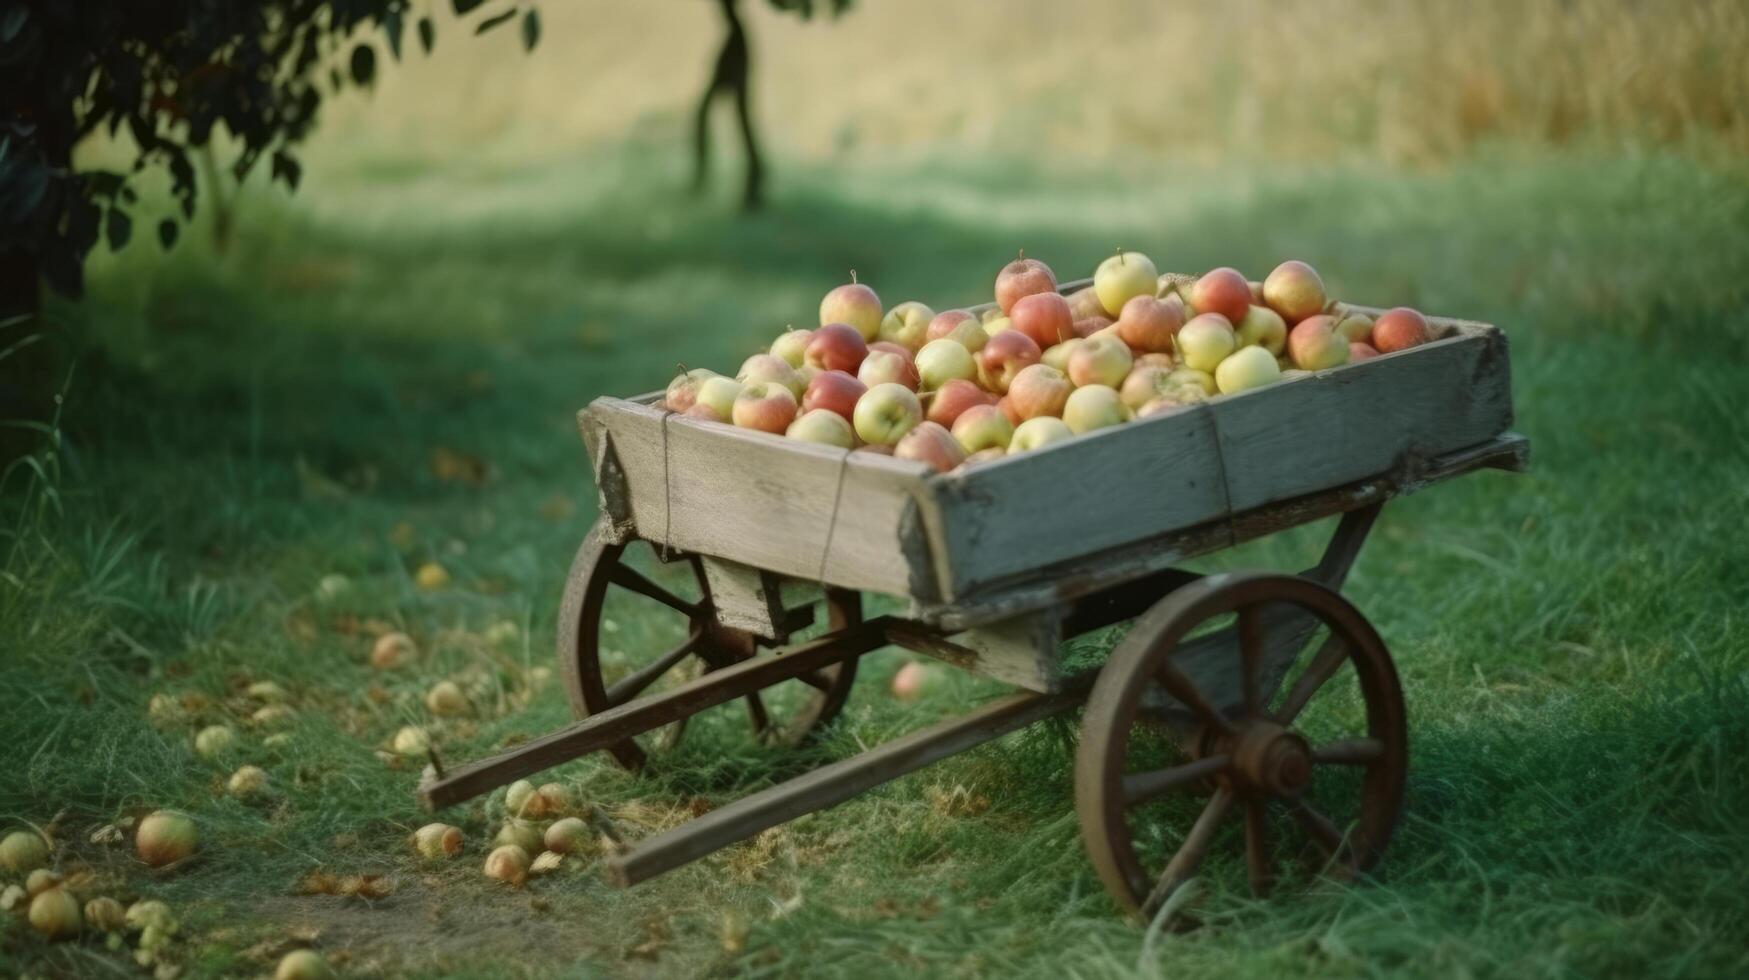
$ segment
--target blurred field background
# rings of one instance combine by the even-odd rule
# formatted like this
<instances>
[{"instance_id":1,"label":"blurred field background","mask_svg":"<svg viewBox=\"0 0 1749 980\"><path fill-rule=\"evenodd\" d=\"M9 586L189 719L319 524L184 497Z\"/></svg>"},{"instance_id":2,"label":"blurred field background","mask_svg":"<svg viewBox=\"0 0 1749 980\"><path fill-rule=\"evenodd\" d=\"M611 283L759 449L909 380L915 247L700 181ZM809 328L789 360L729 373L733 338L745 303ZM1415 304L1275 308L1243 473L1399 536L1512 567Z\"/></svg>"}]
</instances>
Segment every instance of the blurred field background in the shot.
<instances>
[{"instance_id":1,"label":"blurred field background","mask_svg":"<svg viewBox=\"0 0 1749 980\"><path fill-rule=\"evenodd\" d=\"M346 975L1723 976L1749 973L1742 937L1749 681L1742 515L1749 511L1749 165L1749 9L1740 3L1041 3L863 2L841 19L802 23L748 2L757 119L771 156L770 206L749 217L734 209L741 156L722 117L713 194L687 197L690 115L720 37L716 7L701 0L543 5L544 39L526 56L509 33L468 38L440 4L438 44L328 107L295 198L253 180L239 192L231 247L192 233L168 256L147 240L93 261L90 297L49 307L57 341L74 354L62 412L65 452L4 484L0 689L18 695L0 719L0 823L53 827L63 868L120 897L168 900L184 925L167 960L189 977L263 975L291 945L314 945ZM579 864L513 893L477 873L501 806L494 800L452 810L470 843L455 864L419 865L407 850L416 773L377 754L402 724L429 724L447 759L479 755L567 720L549 641L566 565L593 518L594 494L572 416L590 397L659 387L678 361L730 370L856 268L889 304L914 297L940 308L983 300L996 269L1020 246L1075 278L1118 245L1148 251L1164 269L1194 272L1229 263L1257 276L1287 256L1316 264L1338 297L1499 322L1512 338L1519 426L1535 443L1531 474L1478 476L1391 506L1348 590L1389 640L1405 674L1414 758L1405 822L1381 882L1252 900L1236 863L1213 865L1198 932L1150 937L1118 919L1081 852L1072 813L1067 730L1041 726L625 893ZM761 748L709 715L660 771L636 780L592 759L556 775L640 835L988 697L995 686L945 673L919 703L895 703L885 686L902 657L875 655L832 738L800 758ZM191 867L157 876L89 835L98 825L167 805L196 814L205 846ZM83 977L137 969L96 942L45 947L12 915L0 930L0 974ZM1218 564L1304 567L1328 529L1314 528L1224 555ZM292 692L291 742L269 746L244 688L267 678ZM388 874L396 892L376 901L299 893L310 872ZM404 628L426 652L414 670L378 673L365 663L373 635ZM445 676L474 692L476 717L432 723L421 694ZM239 748L215 761L190 752L193 731L221 721L239 729ZM223 779L244 761L269 771L263 800L229 798ZM147 720L154 693L184 706L176 718ZM443 588L414 583L428 562L448 570ZM336 574L351 587L324 599L318 583Z\"/></svg>"}]
</instances>

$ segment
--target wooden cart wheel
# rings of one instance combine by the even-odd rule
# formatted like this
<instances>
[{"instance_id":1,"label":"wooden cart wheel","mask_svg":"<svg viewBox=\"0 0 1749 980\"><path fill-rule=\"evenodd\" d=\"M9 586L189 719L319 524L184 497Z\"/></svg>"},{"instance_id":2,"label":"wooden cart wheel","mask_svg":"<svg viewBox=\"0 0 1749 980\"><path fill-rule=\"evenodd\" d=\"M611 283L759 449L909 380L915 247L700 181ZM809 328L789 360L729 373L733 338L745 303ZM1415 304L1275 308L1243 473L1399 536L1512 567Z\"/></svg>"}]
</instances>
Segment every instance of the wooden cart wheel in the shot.
<instances>
[{"instance_id":1,"label":"wooden cart wheel","mask_svg":"<svg viewBox=\"0 0 1749 980\"><path fill-rule=\"evenodd\" d=\"M720 625L715 619L704 571L696 556L675 552L665 555L648 542L609 543L599 521L580 547L567 580L557 630L559 668L578 718L596 714L649 693L756 656L762 640L749 632ZM855 660L849 660L766 690L767 695L781 688L787 710L776 718L759 691L742 698L755 736L769 744L795 744L805 740L840 713L855 679ZM650 753L672 748L685 728L684 719L640 739L617 743L609 750L625 768L642 768ZM662 650L654 639L642 654L631 650L641 636L610 636L631 626L604 615L610 603L620 603L619 592L638 598L632 611L644 634L668 633L672 645ZM862 621L859 593L829 588L823 596L828 630L841 629ZM650 575L635 567L630 550L648 551ZM628 662L603 665L603 654L610 649Z\"/></svg>"},{"instance_id":2,"label":"wooden cart wheel","mask_svg":"<svg viewBox=\"0 0 1749 980\"><path fill-rule=\"evenodd\" d=\"M1345 598L1310 579L1270 572L1213 575L1173 591L1139 619L1103 669L1090 693L1076 765L1076 806L1085 844L1104 884L1121 907L1148 919L1199 869L1228 818L1239 818L1250 888L1261 896L1278 877L1278 837L1302 836L1317 870L1342 878L1366 871L1380 858L1400 814L1407 762L1406 713L1394 664L1377 632ZM1270 643L1265 621L1279 622L1282 612L1308 614L1315 629L1288 630L1293 641ZM1158 810L1188 803L1201 809L1180 838ZM1207 632L1213 622L1231 616L1224 634ZM1169 764L1144 756L1162 745ZM1206 651L1194 669L1184 650ZM1300 664L1290 687L1286 674Z\"/></svg>"}]
</instances>

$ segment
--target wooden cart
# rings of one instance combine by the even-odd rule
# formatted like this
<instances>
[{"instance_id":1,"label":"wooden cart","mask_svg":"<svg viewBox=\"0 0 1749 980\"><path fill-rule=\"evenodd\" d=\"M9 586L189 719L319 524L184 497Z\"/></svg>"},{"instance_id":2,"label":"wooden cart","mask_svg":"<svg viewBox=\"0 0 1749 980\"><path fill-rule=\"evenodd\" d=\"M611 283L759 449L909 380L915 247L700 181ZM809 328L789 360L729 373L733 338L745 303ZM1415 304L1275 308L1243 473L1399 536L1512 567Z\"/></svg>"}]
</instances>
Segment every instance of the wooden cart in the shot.
<instances>
[{"instance_id":1,"label":"wooden cart","mask_svg":"<svg viewBox=\"0 0 1749 980\"><path fill-rule=\"evenodd\" d=\"M1009 684L1015 693L745 797L612 853L606 866L619 884L636 883L1019 728L1085 705L1075 768L1076 809L1092 864L1120 907L1149 916L1196 872L1228 817L1239 820L1251 887L1262 893L1278 878L1289 829L1316 874L1353 875L1376 864L1398 821L1407 764L1406 711L1393 662L1377 631L1338 591L1386 500L1479 468L1523 469L1529 444L1508 430L1512 413L1506 338L1492 325L1435 318L1433 343L1167 413L961 471L940 475L913 461L834 449L672 415L654 397L596 399L578 418L595 474L601 515L572 566L558 627L558 661L579 721L490 758L427 775L418 795L432 809L454 803L593 751L638 769L695 714L739 699L763 739L795 742L819 732L846 704L860 656L891 644ZM1341 513L1322 560L1304 572L1188 573L1180 563L1240 542ZM605 601L612 590L628 590L686 625L679 645L604 671ZM1102 665L1063 657L1065 640L1132 619L1134 623ZM899 612L864 619L861 592L895 597ZM642 540L667 578L635 569L626 550ZM784 683L807 694L772 710L760 694ZM825 634L794 640L820 617ZM702 674L676 683L687 663Z\"/></svg>"}]
</instances>

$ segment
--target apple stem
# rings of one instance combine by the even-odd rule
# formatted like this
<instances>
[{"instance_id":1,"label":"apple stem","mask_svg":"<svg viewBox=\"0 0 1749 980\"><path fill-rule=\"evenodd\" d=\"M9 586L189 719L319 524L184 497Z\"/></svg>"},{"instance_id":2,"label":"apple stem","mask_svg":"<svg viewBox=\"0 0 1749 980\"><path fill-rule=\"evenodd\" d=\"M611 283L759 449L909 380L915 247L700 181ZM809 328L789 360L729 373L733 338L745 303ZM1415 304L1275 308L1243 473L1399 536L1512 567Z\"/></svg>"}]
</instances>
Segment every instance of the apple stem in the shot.
<instances>
[{"instance_id":1,"label":"apple stem","mask_svg":"<svg viewBox=\"0 0 1749 980\"><path fill-rule=\"evenodd\" d=\"M1025 258L1024 252L1024 248L1020 248L1022 249L1018 249L1018 259L1023 261Z\"/></svg>"},{"instance_id":2,"label":"apple stem","mask_svg":"<svg viewBox=\"0 0 1749 980\"><path fill-rule=\"evenodd\" d=\"M1124 255L1124 249L1120 246L1116 248L1116 255L1120 260L1120 264L1127 264Z\"/></svg>"},{"instance_id":3,"label":"apple stem","mask_svg":"<svg viewBox=\"0 0 1749 980\"><path fill-rule=\"evenodd\" d=\"M857 284L857 273L855 269L851 269L850 273L852 284Z\"/></svg>"}]
</instances>

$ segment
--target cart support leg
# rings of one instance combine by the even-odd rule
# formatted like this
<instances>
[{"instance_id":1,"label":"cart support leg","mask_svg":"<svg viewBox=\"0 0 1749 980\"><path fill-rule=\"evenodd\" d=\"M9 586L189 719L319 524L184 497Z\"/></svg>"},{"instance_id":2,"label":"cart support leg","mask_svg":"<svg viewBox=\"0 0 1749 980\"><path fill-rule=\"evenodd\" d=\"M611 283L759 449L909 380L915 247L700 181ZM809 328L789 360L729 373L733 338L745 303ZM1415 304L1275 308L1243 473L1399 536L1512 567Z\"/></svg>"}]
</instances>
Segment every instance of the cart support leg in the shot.
<instances>
[{"instance_id":1,"label":"cart support leg","mask_svg":"<svg viewBox=\"0 0 1749 980\"><path fill-rule=\"evenodd\" d=\"M1304 574L1333 590L1340 591L1359 552L1382 509L1384 500L1344 513L1318 565Z\"/></svg>"},{"instance_id":2,"label":"cart support leg","mask_svg":"<svg viewBox=\"0 0 1749 980\"><path fill-rule=\"evenodd\" d=\"M636 884L801 815L829 808L869 789L950 756L1069 709L1082 701L1084 691L1051 695L1021 694L1005 697L961 716L901 737L847 759L823 767L724 806L607 859L608 875L620 886Z\"/></svg>"},{"instance_id":3,"label":"cart support leg","mask_svg":"<svg viewBox=\"0 0 1749 980\"><path fill-rule=\"evenodd\" d=\"M417 796L427 809L435 809L465 800L507 783L614 744L709 708L885 646L889 618L883 617L786 649L774 656L754 658L709 673L671 691L630 701L494 756L452 768L447 775L423 783Z\"/></svg>"}]
</instances>

